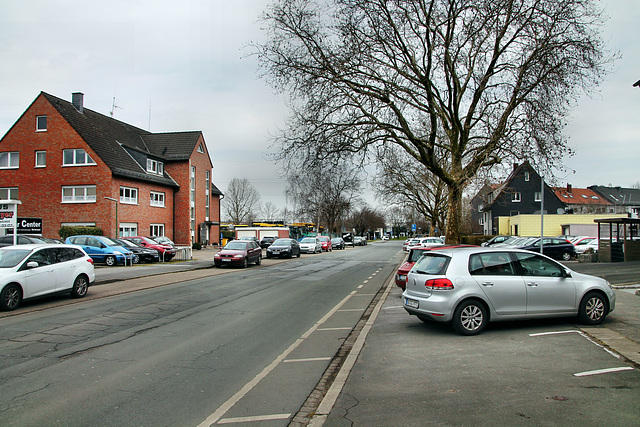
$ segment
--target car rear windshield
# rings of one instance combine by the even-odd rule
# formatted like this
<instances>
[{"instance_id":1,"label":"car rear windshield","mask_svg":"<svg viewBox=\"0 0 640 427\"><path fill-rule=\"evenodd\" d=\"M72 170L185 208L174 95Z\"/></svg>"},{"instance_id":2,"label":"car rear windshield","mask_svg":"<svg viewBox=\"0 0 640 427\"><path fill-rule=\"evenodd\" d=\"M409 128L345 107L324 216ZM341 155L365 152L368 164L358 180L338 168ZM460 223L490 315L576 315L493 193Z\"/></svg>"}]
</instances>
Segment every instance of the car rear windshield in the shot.
<instances>
[{"instance_id":1,"label":"car rear windshield","mask_svg":"<svg viewBox=\"0 0 640 427\"><path fill-rule=\"evenodd\" d=\"M413 268L414 271L421 274L437 275L441 275L445 274L447 268L450 260L449 256L438 255L430 253L426 253L417 261Z\"/></svg>"}]
</instances>

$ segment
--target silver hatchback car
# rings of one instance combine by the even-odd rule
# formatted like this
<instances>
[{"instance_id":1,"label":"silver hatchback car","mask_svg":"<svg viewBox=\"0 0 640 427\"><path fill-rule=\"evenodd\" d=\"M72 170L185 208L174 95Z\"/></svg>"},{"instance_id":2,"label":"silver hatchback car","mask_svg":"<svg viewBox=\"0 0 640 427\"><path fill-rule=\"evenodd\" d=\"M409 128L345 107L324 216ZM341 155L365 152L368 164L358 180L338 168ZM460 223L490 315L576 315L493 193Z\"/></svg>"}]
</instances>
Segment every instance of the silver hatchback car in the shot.
<instances>
[{"instance_id":1,"label":"silver hatchback car","mask_svg":"<svg viewBox=\"0 0 640 427\"><path fill-rule=\"evenodd\" d=\"M403 295L403 305L406 311L424 321L451 322L456 331L464 335L473 335L481 333L489 321L498 321L552 317L566 317L577 316L581 322L592 325L601 323L615 307L615 293L609 282L601 278L575 272L546 256L524 250L501 248L475 247L459 247L427 251L416 263L408 274L406 289Z\"/></svg>"}]
</instances>

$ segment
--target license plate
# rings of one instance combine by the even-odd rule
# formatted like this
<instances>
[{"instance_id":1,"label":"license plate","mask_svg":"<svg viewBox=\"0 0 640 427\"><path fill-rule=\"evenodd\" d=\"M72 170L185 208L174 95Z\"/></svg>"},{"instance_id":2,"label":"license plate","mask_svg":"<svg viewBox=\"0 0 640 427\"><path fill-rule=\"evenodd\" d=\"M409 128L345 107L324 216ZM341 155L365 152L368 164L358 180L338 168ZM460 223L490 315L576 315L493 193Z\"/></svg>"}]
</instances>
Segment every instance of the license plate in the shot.
<instances>
[{"instance_id":1,"label":"license plate","mask_svg":"<svg viewBox=\"0 0 640 427\"><path fill-rule=\"evenodd\" d=\"M225 262L229 262L232 260L228 258L222 258L221 261Z\"/></svg>"},{"instance_id":2,"label":"license plate","mask_svg":"<svg viewBox=\"0 0 640 427\"><path fill-rule=\"evenodd\" d=\"M411 308L419 308L419 301L410 299L409 298L405 298L405 305Z\"/></svg>"}]
</instances>

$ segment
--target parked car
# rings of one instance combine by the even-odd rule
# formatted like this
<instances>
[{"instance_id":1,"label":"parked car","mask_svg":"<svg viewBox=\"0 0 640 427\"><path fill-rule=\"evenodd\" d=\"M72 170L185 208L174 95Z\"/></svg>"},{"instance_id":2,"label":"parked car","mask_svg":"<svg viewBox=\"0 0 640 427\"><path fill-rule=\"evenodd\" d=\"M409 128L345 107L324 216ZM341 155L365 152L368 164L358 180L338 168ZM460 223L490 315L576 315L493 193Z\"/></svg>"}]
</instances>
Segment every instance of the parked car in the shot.
<instances>
[{"instance_id":1,"label":"parked car","mask_svg":"<svg viewBox=\"0 0 640 427\"><path fill-rule=\"evenodd\" d=\"M565 239L544 237L542 241L543 247L543 254L555 259L561 259L565 261L571 260L576 254L574 245ZM524 245L518 246L516 248L528 250L540 253L540 238L529 239Z\"/></svg>"},{"instance_id":2,"label":"parked car","mask_svg":"<svg viewBox=\"0 0 640 427\"><path fill-rule=\"evenodd\" d=\"M403 243L403 251L409 251L410 245L414 239L415 238L408 238L410 239L406 239Z\"/></svg>"},{"instance_id":3,"label":"parked car","mask_svg":"<svg viewBox=\"0 0 640 427\"><path fill-rule=\"evenodd\" d=\"M481 246L491 246L495 244L502 243L506 240L513 236L499 235L493 237L486 242L482 243Z\"/></svg>"},{"instance_id":4,"label":"parked car","mask_svg":"<svg viewBox=\"0 0 640 427\"><path fill-rule=\"evenodd\" d=\"M167 245L171 246L175 248L176 246L174 242L172 240L165 236L151 236L150 238L161 244Z\"/></svg>"},{"instance_id":5,"label":"parked car","mask_svg":"<svg viewBox=\"0 0 640 427\"><path fill-rule=\"evenodd\" d=\"M583 246L587 245L591 242L598 239L595 237L582 237L572 240L571 242L574 246L576 249L576 253L580 253L584 252L584 250L580 251L578 251L579 248Z\"/></svg>"},{"instance_id":6,"label":"parked car","mask_svg":"<svg viewBox=\"0 0 640 427\"><path fill-rule=\"evenodd\" d=\"M49 244L29 244L17 246L0 248L0 310L9 311L17 309L23 300L27 300L57 293L70 293L72 297L80 298L85 296L89 287L95 280L93 260L81 249L75 246L60 244L54 246Z\"/></svg>"},{"instance_id":7,"label":"parked car","mask_svg":"<svg viewBox=\"0 0 640 427\"><path fill-rule=\"evenodd\" d=\"M575 246L576 254L582 254L590 250L593 250L593 253L597 253L599 248L599 239L595 238L591 240L586 244Z\"/></svg>"},{"instance_id":8,"label":"parked car","mask_svg":"<svg viewBox=\"0 0 640 427\"><path fill-rule=\"evenodd\" d=\"M175 257L176 253L176 248L167 244L162 244L153 239L149 237L139 236L132 236L130 237L123 237L123 239L129 240L141 246L146 248L155 249L159 254L160 260L169 261Z\"/></svg>"},{"instance_id":9,"label":"parked car","mask_svg":"<svg viewBox=\"0 0 640 427\"><path fill-rule=\"evenodd\" d=\"M228 243L224 248L214 255L214 263L215 267L221 267L227 265L241 266L242 268L246 268L249 263L261 264L262 256L262 249L255 240L235 240Z\"/></svg>"},{"instance_id":10,"label":"parked car","mask_svg":"<svg viewBox=\"0 0 640 427\"><path fill-rule=\"evenodd\" d=\"M410 249L405 261L398 269L395 276L395 281L396 285L404 291L406 288L407 276L409 272L413 266L422 255L428 251L445 248L443 246L434 246L426 247L418 246ZM469 246L473 245L453 245L451 246L446 246L446 248Z\"/></svg>"},{"instance_id":11,"label":"parked car","mask_svg":"<svg viewBox=\"0 0 640 427\"><path fill-rule=\"evenodd\" d=\"M282 238L276 240L267 248L266 253L267 258L278 257L288 258L292 258L293 256L300 257L301 253L300 244L294 239L286 238Z\"/></svg>"},{"instance_id":12,"label":"parked car","mask_svg":"<svg viewBox=\"0 0 640 427\"><path fill-rule=\"evenodd\" d=\"M441 239L436 237L424 237L416 239L415 239L414 243L414 247L417 246L425 247L440 246L444 246L445 244L444 240Z\"/></svg>"},{"instance_id":13,"label":"parked car","mask_svg":"<svg viewBox=\"0 0 640 427\"><path fill-rule=\"evenodd\" d=\"M273 236L265 236L260 240L259 245L264 249L268 248L276 239L277 241L277 237Z\"/></svg>"},{"instance_id":14,"label":"parked car","mask_svg":"<svg viewBox=\"0 0 640 427\"><path fill-rule=\"evenodd\" d=\"M29 244L46 244L53 243L53 241L39 236L23 235L17 235L16 238L16 244L20 245ZM0 237L0 247L10 246L14 245L14 238L13 234Z\"/></svg>"},{"instance_id":15,"label":"parked car","mask_svg":"<svg viewBox=\"0 0 640 427\"><path fill-rule=\"evenodd\" d=\"M247 241L253 241L260 245L260 241L254 236L242 236L236 240Z\"/></svg>"},{"instance_id":16,"label":"parked car","mask_svg":"<svg viewBox=\"0 0 640 427\"><path fill-rule=\"evenodd\" d=\"M388 235L384 235L381 240L386 241L388 241L390 239Z\"/></svg>"},{"instance_id":17,"label":"parked car","mask_svg":"<svg viewBox=\"0 0 640 427\"><path fill-rule=\"evenodd\" d=\"M551 317L578 317L581 322L591 325L600 324L615 307L616 296L609 282L601 278L575 272L549 257L528 251L508 248L458 247L432 250L426 253L418 260L409 273L403 297L403 305L406 311L424 321L450 322L457 332L464 335L474 335L480 333L490 321L497 321Z\"/></svg>"},{"instance_id":18,"label":"parked car","mask_svg":"<svg viewBox=\"0 0 640 427\"><path fill-rule=\"evenodd\" d=\"M335 237L331 239L331 243L333 248L342 250L343 249L347 248L346 247L345 241L340 237Z\"/></svg>"},{"instance_id":19,"label":"parked car","mask_svg":"<svg viewBox=\"0 0 640 427\"><path fill-rule=\"evenodd\" d=\"M300 242L300 248L302 253L313 253L313 254L317 253L322 252L322 247L320 242L318 238L314 237L304 237Z\"/></svg>"},{"instance_id":20,"label":"parked car","mask_svg":"<svg viewBox=\"0 0 640 427\"><path fill-rule=\"evenodd\" d=\"M318 236L319 242L320 240L322 250L325 251L332 251L333 249L331 239L329 236Z\"/></svg>"},{"instance_id":21,"label":"parked car","mask_svg":"<svg viewBox=\"0 0 640 427\"><path fill-rule=\"evenodd\" d=\"M365 238L361 236L354 236L353 241L354 245L357 246L363 246L367 244L367 242Z\"/></svg>"},{"instance_id":22,"label":"parked car","mask_svg":"<svg viewBox=\"0 0 640 427\"><path fill-rule=\"evenodd\" d=\"M83 235L68 237L64 243L80 246L95 262L104 263L108 266L113 266L119 264L125 264L132 263L133 259L133 253L106 236Z\"/></svg>"},{"instance_id":23,"label":"parked car","mask_svg":"<svg viewBox=\"0 0 640 427\"><path fill-rule=\"evenodd\" d=\"M140 262L150 263L159 261L159 254L157 250L150 248L146 248L142 246L137 244L132 241L124 239L111 239L123 247L129 250L133 253L133 264L137 264Z\"/></svg>"}]
</instances>

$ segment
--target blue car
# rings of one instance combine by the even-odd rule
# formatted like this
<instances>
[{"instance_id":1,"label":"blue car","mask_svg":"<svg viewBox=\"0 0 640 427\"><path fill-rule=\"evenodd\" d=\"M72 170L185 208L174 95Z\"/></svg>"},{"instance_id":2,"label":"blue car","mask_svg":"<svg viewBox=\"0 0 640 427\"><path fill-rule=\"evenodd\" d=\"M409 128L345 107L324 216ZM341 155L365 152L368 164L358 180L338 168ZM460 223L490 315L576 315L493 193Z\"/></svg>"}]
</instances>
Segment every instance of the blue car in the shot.
<instances>
[{"instance_id":1,"label":"blue car","mask_svg":"<svg viewBox=\"0 0 640 427\"><path fill-rule=\"evenodd\" d=\"M81 235L68 237L64 243L80 246L95 262L104 263L108 266L113 266L119 263L122 264L132 263L133 253L111 239L104 236Z\"/></svg>"}]
</instances>

